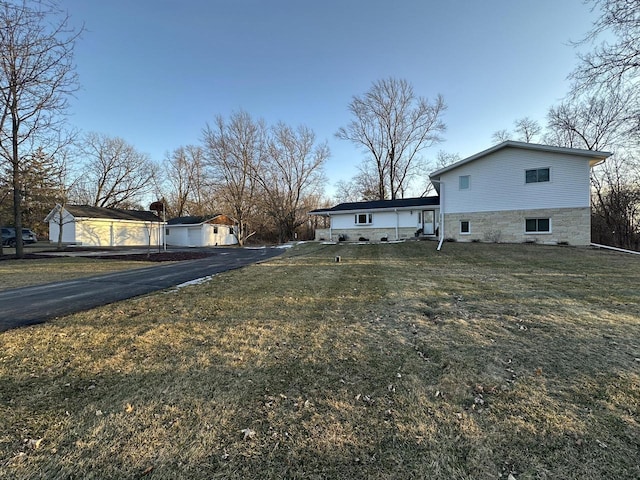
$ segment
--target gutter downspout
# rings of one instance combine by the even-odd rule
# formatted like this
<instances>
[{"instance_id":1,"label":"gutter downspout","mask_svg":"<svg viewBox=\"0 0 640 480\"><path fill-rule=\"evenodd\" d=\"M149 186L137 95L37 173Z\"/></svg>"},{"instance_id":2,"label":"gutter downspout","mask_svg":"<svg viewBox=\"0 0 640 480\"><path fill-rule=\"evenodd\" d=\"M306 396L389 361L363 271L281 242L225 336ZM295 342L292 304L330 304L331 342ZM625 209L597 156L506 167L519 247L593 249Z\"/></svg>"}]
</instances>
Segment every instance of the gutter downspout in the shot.
<instances>
[{"instance_id":1,"label":"gutter downspout","mask_svg":"<svg viewBox=\"0 0 640 480\"><path fill-rule=\"evenodd\" d=\"M397 208L395 209L394 209L396 216L396 221L395 232L396 240L399 240L399 216Z\"/></svg>"},{"instance_id":2,"label":"gutter downspout","mask_svg":"<svg viewBox=\"0 0 640 480\"><path fill-rule=\"evenodd\" d=\"M433 183L437 183L441 186L439 194L440 198L440 207L439 214L440 218L439 231L439 237L440 237L438 246L437 251L441 250L444 239L444 195L445 185L443 181L439 180L429 179Z\"/></svg>"}]
</instances>

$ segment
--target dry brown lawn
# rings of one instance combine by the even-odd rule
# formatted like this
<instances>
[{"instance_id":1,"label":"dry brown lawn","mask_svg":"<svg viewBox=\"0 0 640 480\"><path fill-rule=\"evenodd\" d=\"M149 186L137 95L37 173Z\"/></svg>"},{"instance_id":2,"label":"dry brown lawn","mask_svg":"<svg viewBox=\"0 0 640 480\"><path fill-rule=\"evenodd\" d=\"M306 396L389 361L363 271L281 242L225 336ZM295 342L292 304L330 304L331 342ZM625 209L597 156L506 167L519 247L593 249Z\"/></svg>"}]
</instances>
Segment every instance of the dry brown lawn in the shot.
<instances>
[{"instance_id":1,"label":"dry brown lawn","mask_svg":"<svg viewBox=\"0 0 640 480\"><path fill-rule=\"evenodd\" d=\"M56 258L45 258L33 260L0 260L0 290L8 289L73 279L106 273L150 266L150 262L114 260L104 260L92 258L74 257L60 257Z\"/></svg>"},{"instance_id":2,"label":"dry brown lawn","mask_svg":"<svg viewBox=\"0 0 640 480\"><path fill-rule=\"evenodd\" d=\"M576 248L523 245L445 244L441 253L429 242L372 245L300 245L278 259L220 275L204 284L146 296L0 335L0 478L167 479L325 479L640 479L640 259L615 253Z\"/></svg>"}]
</instances>

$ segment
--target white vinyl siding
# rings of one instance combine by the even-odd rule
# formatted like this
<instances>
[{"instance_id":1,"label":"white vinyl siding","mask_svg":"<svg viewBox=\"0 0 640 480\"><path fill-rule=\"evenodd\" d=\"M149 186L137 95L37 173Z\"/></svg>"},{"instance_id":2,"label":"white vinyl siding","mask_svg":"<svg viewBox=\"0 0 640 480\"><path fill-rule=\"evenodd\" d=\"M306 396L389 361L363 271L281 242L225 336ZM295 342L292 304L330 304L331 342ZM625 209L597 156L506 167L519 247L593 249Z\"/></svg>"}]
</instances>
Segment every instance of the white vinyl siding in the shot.
<instances>
[{"instance_id":1,"label":"white vinyl siding","mask_svg":"<svg viewBox=\"0 0 640 480\"><path fill-rule=\"evenodd\" d=\"M408 210L399 210L396 212L392 210L382 211L383 210L372 212L372 220L376 223L368 224L355 224L354 212L336 213L331 215L331 228L336 229L358 229L377 228L414 227L417 229L422 228L420 210L426 207L416 207L414 211ZM436 219L438 214L436 209Z\"/></svg>"},{"instance_id":2,"label":"white vinyl siding","mask_svg":"<svg viewBox=\"0 0 640 480\"><path fill-rule=\"evenodd\" d=\"M569 208L590 207L590 174L589 159L565 154L534 151L512 148L506 148L442 174L441 179L444 184L444 193L441 197L445 213L481 212L553 208ZM553 174L553 181L526 185L524 178L526 170L539 169L541 165L548 165ZM473 187L462 195L458 189L460 176L473 176Z\"/></svg>"}]
</instances>

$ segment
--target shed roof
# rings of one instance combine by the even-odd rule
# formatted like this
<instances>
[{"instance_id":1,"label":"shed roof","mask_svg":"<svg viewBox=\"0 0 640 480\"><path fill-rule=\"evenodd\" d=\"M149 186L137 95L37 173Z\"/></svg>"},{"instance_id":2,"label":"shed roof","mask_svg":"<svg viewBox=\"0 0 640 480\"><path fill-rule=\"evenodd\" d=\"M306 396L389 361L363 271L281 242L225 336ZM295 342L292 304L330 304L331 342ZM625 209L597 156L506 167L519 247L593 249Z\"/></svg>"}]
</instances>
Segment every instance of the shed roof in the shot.
<instances>
[{"instance_id":1,"label":"shed roof","mask_svg":"<svg viewBox=\"0 0 640 480\"><path fill-rule=\"evenodd\" d=\"M112 208L97 207L85 205L65 205L64 208L72 215L77 218L94 218L139 221L147 221L158 222L160 219L156 214L150 211L120 209Z\"/></svg>"},{"instance_id":2,"label":"shed roof","mask_svg":"<svg viewBox=\"0 0 640 480\"><path fill-rule=\"evenodd\" d=\"M181 225L199 225L214 219L220 216L222 214L213 214L215 215L203 216L188 216L178 217L171 219L167 221L167 225L174 225L172 226Z\"/></svg>"},{"instance_id":3,"label":"shed roof","mask_svg":"<svg viewBox=\"0 0 640 480\"><path fill-rule=\"evenodd\" d=\"M327 214L353 211L374 210L395 209L393 208L407 209L412 207L435 206L439 205L439 196L431 196L429 197L418 197L390 200L380 200L357 202L348 202L339 204L331 208L325 209L317 209L308 213L315 215L320 214Z\"/></svg>"}]
</instances>

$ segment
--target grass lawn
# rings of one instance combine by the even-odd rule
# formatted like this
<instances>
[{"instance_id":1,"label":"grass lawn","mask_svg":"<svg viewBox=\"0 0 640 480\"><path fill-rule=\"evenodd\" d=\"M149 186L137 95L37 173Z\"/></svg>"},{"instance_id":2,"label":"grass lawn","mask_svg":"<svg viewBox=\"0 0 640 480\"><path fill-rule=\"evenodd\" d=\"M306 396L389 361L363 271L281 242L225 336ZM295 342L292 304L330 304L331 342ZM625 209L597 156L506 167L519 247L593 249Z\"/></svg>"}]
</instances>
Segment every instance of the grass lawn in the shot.
<instances>
[{"instance_id":1,"label":"grass lawn","mask_svg":"<svg viewBox=\"0 0 640 480\"><path fill-rule=\"evenodd\" d=\"M61 257L57 258L45 258L34 260L0 260L0 290L3 290L72 279L131 269L147 267L154 264L150 262L94 259L84 257Z\"/></svg>"},{"instance_id":2,"label":"grass lawn","mask_svg":"<svg viewBox=\"0 0 640 480\"><path fill-rule=\"evenodd\" d=\"M294 479L640 479L640 258L614 253L575 248L526 245L445 244L441 253L432 242L370 245L300 245L278 259L219 275L207 283L126 301L41 325L0 333L0 478L167 479Z\"/></svg>"}]
</instances>

